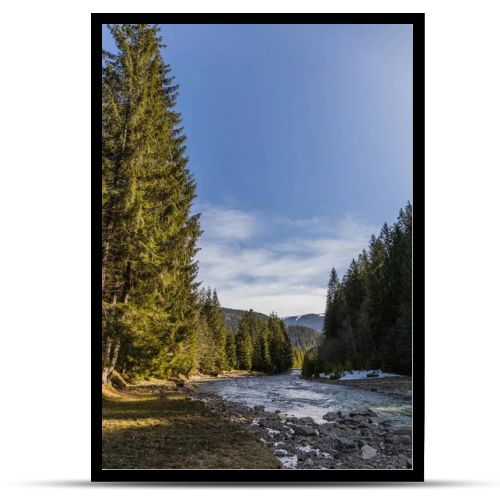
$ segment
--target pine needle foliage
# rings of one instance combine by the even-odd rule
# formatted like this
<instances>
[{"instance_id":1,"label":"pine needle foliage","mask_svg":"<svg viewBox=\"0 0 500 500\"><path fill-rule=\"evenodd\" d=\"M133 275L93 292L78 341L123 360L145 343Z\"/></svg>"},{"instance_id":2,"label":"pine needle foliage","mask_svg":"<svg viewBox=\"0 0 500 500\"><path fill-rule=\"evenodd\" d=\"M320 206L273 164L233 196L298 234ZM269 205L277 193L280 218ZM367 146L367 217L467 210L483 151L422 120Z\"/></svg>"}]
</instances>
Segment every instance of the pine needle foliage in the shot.
<instances>
[{"instance_id":1,"label":"pine needle foliage","mask_svg":"<svg viewBox=\"0 0 500 500\"><path fill-rule=\"evenodd\" d=\"M167 376L173 373L189 374L196 369L196 285L197 264L194 260L196 252L196 241L200 233L199 216L190 214L195 194L195 183L188 169L180 114L175 110L177 90L169 65L164 62L161 52L162 40L158 26L143 24L116 24L108 26L117 47L116 53L103 52L102 81L102 242L103 382L116 366L138 377Z\"/></svg>"}]
</instances>

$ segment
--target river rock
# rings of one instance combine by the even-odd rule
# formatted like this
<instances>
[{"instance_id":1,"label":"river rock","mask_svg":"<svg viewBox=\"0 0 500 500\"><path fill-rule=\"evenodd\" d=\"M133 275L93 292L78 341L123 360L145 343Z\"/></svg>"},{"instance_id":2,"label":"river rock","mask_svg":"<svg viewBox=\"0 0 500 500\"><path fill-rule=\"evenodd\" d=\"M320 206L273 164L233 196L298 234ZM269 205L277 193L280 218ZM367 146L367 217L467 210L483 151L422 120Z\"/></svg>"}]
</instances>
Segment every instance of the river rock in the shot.
<instances>
[{"instance_id":1,"label":"river rock","mask_svg":"<svg viewBox=\"0 0 500 500\"><path fill-rule=\"evenodd\" d=\"M327 421L335 421L338 417L339 416L337 412L329 412L324 415L323 416L322 418Z\"/></svg>"},{"instance_id":2,"label":"river rock","mask_svg":"<svg viewBox=\"0 0 500 500\"><path fill-rule=\"evenodd\" d=\"M393 444L400 445L400 444L405 445L411 445L411 437L407 435L401 435L397 434L393 436L392 440Z\"/></svg>"},{"instance_id":3,"label":"river rock","mask_svg":"<svg viewBox=\"0 0 500 500\"><path fill-rule=\"evenodd\" d=\"M303 417L299 419L300 423L307 425L315 425L315 421L310 417Z\"/></svg>"},{"instance_id":4,"label":"river rock","mask_svg":"<svg viewBox=\"0 0 500 500\"><path fill-rule=\"evenodd\" d=\"M274 455L277 457L283 457L287 455L287 451L283 449L277 449L274 451Z\"/></svg>"},{"instance_id":5,"label":"river rock","mask_svg":"<svg viewBox=\"0 0 500 500\"><path fill-rule=\"evenodd\" d=\"M363 459L370 459L376 456L378 451L374 448L368 445L364 445L361 449L361 454Z\"/></svg>"},{"instance_id":6,"label":"river rock","mask_svg":"<svg viewBox=\"0 0 500 500\"><path fill-rule=\"evenodd\" d=\"M313 436L313 435L317 436L319 435L319 431L308 425L296 425L295 428L296 433L305 436Z\"/></svg>"},{"instance_id":7,"label":"river rock","mask_svg":"<svg viewBox=\"0 0 500 500\"><path fill-rule=\"evenodd\" d=\"M364 422L365 420L363 416L359 415L355 415L350 418L350 421L358 424Z\"/></svg>"},{"instance_id":8,"label":"river rock","mask_svg":"<svg viewBox=\"0 0 500 500\"><path fill-rule=\"evenodd\" d=\"M408 426L402 426L393 430L393 434L400 435L410 435L411 437L412 432L412 428Z\"/></svg>"},{"instance_id":9,"label":"river rock","mask_svg":"<svg viewBox=\"0 0 500 500\"><path fill-rule=\"evenodd\" d=\"M374 415L374 412L367 408L363 408L365 409L354 410L350 411L349 414L351 417L358 416L369 416Z\"/></svg>"},{"instance_id":10,"label":"river rock","mask_svg":"<svg viewBox=\"0 0 500 500\"><path fill-rule=\"evenodd\" d=\"M351 439L342 437L338 437L337 440L337 444L338 444L340 448L354 448L355 446L355 442Z\"/></svg>"},{"instance_id":11,"label":"river rock","mask_svg":"<svg viewBox=\"0 0 500 500\"><path fill-rule=\"evenodd\" d=\"M322 425L319 429L321 435L330 437L336 439L336 435L335 428L332 424L324 424L326 425Z\"/></svg>"}]
</instances>

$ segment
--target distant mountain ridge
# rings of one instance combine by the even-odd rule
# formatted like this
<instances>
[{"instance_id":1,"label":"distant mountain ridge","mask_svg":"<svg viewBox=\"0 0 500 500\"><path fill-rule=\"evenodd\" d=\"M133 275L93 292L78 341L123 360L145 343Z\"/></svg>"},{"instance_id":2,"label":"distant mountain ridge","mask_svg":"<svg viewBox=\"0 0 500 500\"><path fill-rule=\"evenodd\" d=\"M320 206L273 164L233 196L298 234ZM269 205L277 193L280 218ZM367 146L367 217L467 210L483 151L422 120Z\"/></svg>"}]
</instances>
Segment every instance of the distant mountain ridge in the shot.
<instances>
[{"instance_id":1,"label":"distant mountain ridge","mask_svg":"<svg viewBox=\"0 0 500 500\"><path fill-rule=\"evenodd\" d=\"M323 332L324 314L310 313L304 315L290 316L282 318L283 321L286 326L305 326L321 333ZM245 311L223 307L222 308L224 315L226 327L234 334L237 334L239 320ZM255 313L262 319L267 319L269 316L262 313Z\"/></svg>"},{"instance_id":2,"label":"distant mountain ridge","mask_svg":"<svg viewBox=\"0 0 500 500\"><path fill-rule=\"evenodd\" d=\"M297 349L303 352L307 352L309 350L318 346L321 342L323 338L323 335L315 330L305 326L301 325L287 325L286 327L287 333L291 343L293 349Z\"/></svg>"},{"instance_id":3,"label":"distant mountain ridge","mask_svg":"<svg viewBox=\"0 0 500 500\"><path fill-rule=\"evenodd\" d=\"M323 313L319 314L315 313L309 313L309 314L294 316L290 316L282 318L285 325L290 326L296 326L300 325L309 327L318 332L322 333L323 329L324 317Z\"/></svg>"}]
</instances>

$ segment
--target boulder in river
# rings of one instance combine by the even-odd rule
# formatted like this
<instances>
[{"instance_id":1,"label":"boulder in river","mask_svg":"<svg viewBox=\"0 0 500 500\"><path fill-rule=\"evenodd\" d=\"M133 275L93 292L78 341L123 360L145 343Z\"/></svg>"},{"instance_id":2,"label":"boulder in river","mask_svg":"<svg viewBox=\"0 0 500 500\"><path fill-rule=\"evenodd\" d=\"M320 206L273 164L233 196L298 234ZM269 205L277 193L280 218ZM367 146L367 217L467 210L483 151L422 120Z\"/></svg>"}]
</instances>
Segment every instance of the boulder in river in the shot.
<instances>
[{"instance_id":1,"label":"boulder in river","mask_svg":"<svg viewBox=\"0 0 500 500\"><path fill-rule=\"evenodd\" d=\"M368 445L364 445L361 449L361 454L363 459L370 459L376 456L378 451L374 448Z\"/></svg>"}]
</instances>

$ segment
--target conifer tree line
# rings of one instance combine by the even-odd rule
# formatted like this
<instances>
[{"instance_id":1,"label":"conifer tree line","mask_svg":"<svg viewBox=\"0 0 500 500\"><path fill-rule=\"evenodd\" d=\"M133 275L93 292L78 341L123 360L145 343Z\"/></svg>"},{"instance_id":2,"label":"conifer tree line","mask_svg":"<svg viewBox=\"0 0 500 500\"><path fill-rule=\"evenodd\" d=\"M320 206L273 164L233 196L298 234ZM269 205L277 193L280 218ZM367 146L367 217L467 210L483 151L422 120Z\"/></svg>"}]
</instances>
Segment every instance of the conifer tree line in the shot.
<instances>
[{"instance_id":1,"label":"conifer tree line","mask_svg":"<svg viewBox=\"0 0 500 500\"><path fill-rule=\"evenodd\" d=\"M278 318L272 318L261 333L252 338L250 363L237 357L243 347L224 325L224 317L215 291L198 290L196 252L196 242L201 232L198 214L190 213L197 189L189 169L180 114L175 110L178 91L169 65L164 62L161 52L163 46L159 26L144 24L114 24L108 26L116 45L116 53L103 51L102 72L102 382L106 383L114 369L135 378L164 377L180 374L188 376L198 371L214 373L245 366L272 372L288 368L286 334Z\"/></svg>"},{"instance_id":2,"label":"conifer tree line","mask_svg":"<svg viewBox=\"0 0 500 500\"><path fill-rule=\"evenodd\" d=\"M199 296L198 339L198 352L199 370L207 374L216 375L224 371L235 369L237 365L235 336L226 328L223 314L217 294L216 289L212 292L209 287L207 290L202 290Z\"/></svg>"},{"instance_id":3,"label":"conifer tree line","mask_svg":"<svg viewBox=\"0 0 500 500\"><path fill-rule=\"evenodd\" d=\"M401 374L411 374L412 366L412 207L410 203L400 211L397 221L390 227L385 223L378 237L372 235L368 250L364 250L351 264L341 281L336 270L332 269L328 285L324 326L324 340L317 350L311 350L306 354L303 365L303 376L312 376L324 371L338 372L355 369L380 369Z\"/></svg>"},{"instance_id":4,"label":"conifer tree line","mask_svg":"<svg viewBox=\"0 0 500 500\"><path fill-rule=\"evenodd\" d=\"M236 351L237 365L238 369L259 371L271 374L285 371L292 367L292 347L283 321L274 313L269 316L267 320L262 319L251 309L245 312L239 322L236 338Z\"/></svg>"}]
</instances>

